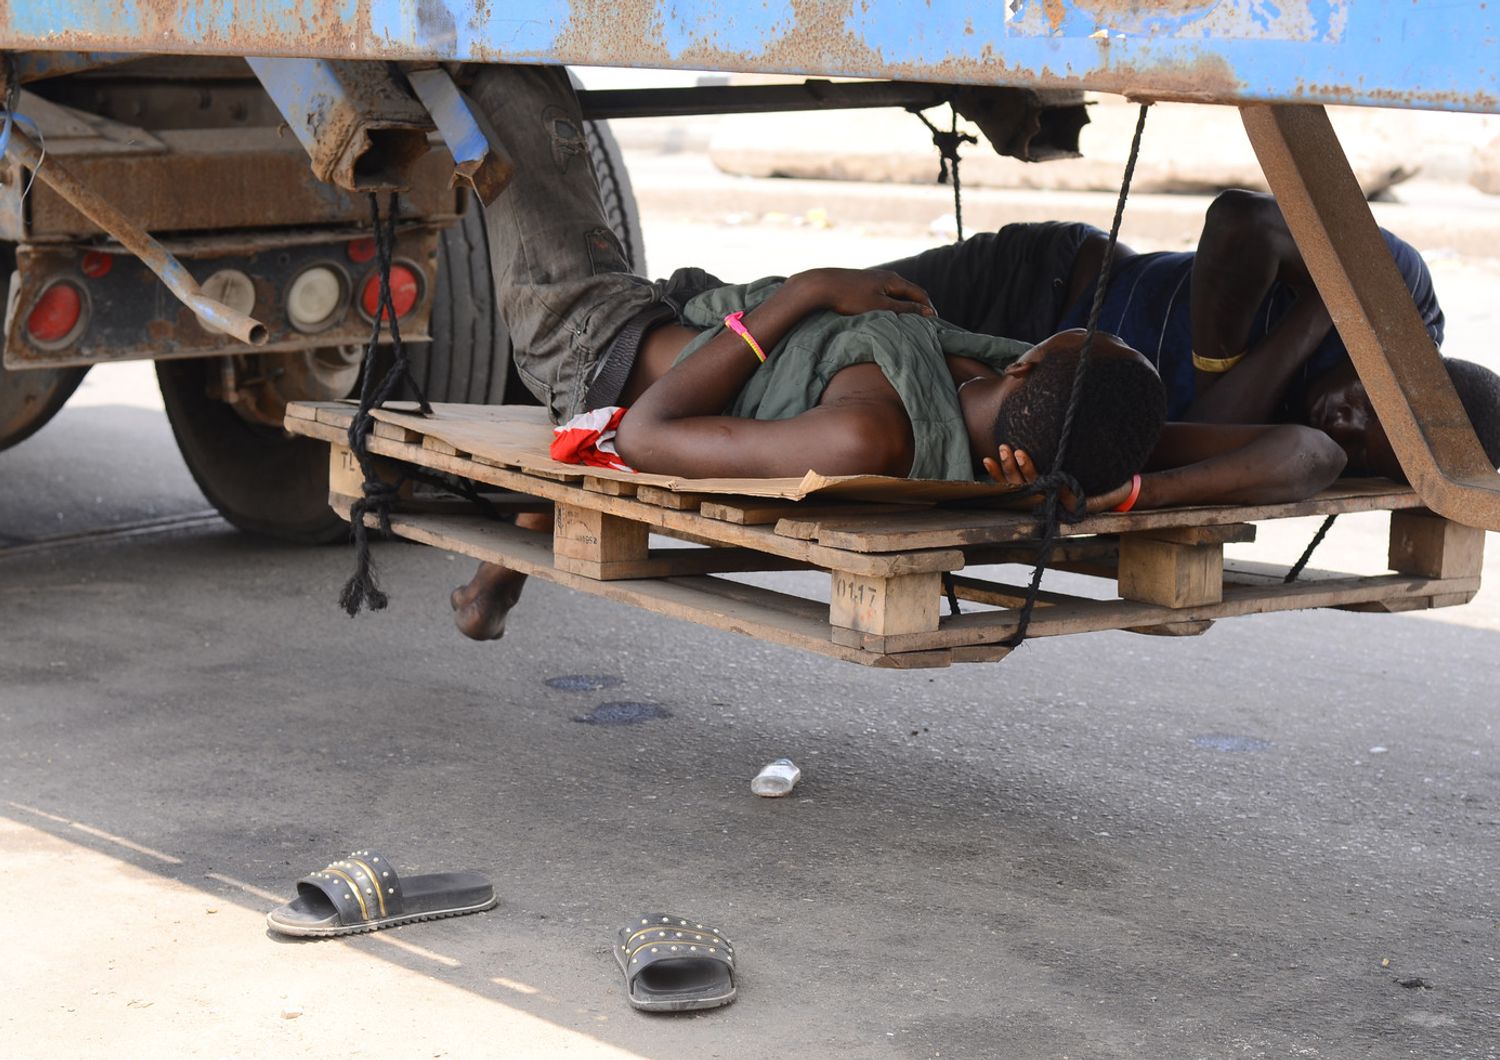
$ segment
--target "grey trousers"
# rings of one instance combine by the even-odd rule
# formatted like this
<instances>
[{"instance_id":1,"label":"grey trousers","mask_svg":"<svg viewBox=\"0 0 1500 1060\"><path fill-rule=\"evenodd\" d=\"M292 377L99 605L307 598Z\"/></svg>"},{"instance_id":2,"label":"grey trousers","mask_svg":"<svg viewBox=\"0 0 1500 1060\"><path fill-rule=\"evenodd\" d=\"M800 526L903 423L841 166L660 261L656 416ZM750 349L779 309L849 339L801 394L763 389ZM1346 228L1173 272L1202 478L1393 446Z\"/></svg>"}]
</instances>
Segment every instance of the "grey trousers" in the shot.
<instances>
[{"instance_id":1,"label":"grey trousers","mask_svg":"<svg viewBox=\"0 0 1500 1060\"><path fill-rule=\"evenodd\" d=\"M576 96L563 67L509 65L484 67L469 90L494 143L516 167L511 184L486 211L489 250L499 309L511 336L516 367L521 380L546 407L555 423L564 421L586 409L586 396L603 354L625 325L663 297L659 286L632 274L622 247L605 217Z\"/></svg>"}]
</instances>

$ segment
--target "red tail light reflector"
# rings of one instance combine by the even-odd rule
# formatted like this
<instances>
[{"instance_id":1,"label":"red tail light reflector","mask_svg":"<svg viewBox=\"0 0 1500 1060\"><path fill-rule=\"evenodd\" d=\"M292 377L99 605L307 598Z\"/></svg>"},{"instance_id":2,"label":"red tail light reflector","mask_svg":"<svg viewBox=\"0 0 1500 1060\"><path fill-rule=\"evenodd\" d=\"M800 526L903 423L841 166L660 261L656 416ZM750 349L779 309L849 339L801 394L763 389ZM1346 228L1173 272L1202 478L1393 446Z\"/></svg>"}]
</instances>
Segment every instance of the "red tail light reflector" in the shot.
<instances>
[{"instance_id":1,"label":"red tail light reflector","mask_svg":"<svg viewBox=\"0 0 1500 1060\"><path fill-rule=\"evenodd\" d=\"M420 294L420 282L412 269L398 263L391 266L390 283L392 304L398 319L407 316L415 306ZM361 305L366 315L373 319L380 307L380 282L378 273L373 273L365 280L361 293Z\"/></svg>"},{"instance_id":2,"label":"red tail light reflector","mask_svg":"<svg viewBox=\"0 0 1500 1060\"><path fill-rule=\"evenodd\" d=\"M360 265L373 259L376 253L376 246L373 238L365 237L350 241L346 247L346 252L350 261Z\"/></svg>"},{"instance_id":3,"label":"red tail light reflector","mask_svg":"<svg viewBox=\"0 0 1500 1060\"><path fill-rule=\"evenodd\" d=\"M31 339L40 345L51 346L63 344L75 335L83 315L84 303L81 291L72 283L62 281L53 284L44 291L33 307L27 318L26 329Z\"/></svg>"},{"instance_id":4,"label":"red tail light reflector","mask_svg":"<svg viewBox=\"0 0 1500 1060\"><path fill-rule=\"evenodd\" d=\"M88 251L83 256L80 267L85 276L96 279L106 276L113 267L114 257L108 253L97 251Z\"/></svg>"}]
</instances>

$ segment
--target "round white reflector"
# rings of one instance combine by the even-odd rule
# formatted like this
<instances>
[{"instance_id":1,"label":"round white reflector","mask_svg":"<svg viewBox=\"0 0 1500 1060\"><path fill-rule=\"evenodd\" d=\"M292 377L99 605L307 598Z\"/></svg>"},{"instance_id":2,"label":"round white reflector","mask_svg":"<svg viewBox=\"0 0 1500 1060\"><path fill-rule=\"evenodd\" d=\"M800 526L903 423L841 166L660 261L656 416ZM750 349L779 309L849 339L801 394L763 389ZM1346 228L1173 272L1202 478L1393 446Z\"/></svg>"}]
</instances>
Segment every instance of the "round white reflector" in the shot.
<instances>
[{"instance_id":1,"label":"round white reflector","mask_svg":"<svg viewBox=\"0 0 1500 1060\"><path fill-rule=\"evenodd\" d=\"M338 274L331 268L324 266L313 266L300 273L289 285L286 296L286 309L289 320L297 329L307 332L319 330L327 325L343 303L343 284Z\"/></svg>"}]
</instances>

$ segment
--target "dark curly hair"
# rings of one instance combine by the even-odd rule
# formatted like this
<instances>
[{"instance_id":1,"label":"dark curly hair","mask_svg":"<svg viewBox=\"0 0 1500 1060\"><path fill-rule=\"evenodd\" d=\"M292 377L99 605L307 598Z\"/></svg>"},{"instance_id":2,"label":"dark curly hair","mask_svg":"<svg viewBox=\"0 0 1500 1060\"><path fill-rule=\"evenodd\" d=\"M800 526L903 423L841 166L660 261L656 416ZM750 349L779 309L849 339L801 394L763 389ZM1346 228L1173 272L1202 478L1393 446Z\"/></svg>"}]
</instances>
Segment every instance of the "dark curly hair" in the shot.
<instances>
[{"instance_id":1,"label":"dark curly hair","mask_svg":"<svg viewBox=\"0 0 1500 1060\"><path fill-rule=\"evenodd\" d=\"M1162 382L1151 366L1138 358L1102 355L1096 350L1090 357L1063 469L1074 477L1086 496L1103 493L1122 485L1144 466L1157 441L1166 416L1166 399ZM1057 349L1034 365L1021 386L1002 404L992 429L996 446L1003 444L1025 451L1043 475L1053 468L1079 356L1079 349Z\"/></svg>"},{"instance_id":2,"label":"dark curly hair","mask_svg":"<svg viewBox=\"0 0 1500 1060\"><path fill-rule=\"evenodd\" d=\"M1500 375L1476 362L1444 357L1444 364L1491 465L1500 468Z\"/></svg>"}]
</instances>

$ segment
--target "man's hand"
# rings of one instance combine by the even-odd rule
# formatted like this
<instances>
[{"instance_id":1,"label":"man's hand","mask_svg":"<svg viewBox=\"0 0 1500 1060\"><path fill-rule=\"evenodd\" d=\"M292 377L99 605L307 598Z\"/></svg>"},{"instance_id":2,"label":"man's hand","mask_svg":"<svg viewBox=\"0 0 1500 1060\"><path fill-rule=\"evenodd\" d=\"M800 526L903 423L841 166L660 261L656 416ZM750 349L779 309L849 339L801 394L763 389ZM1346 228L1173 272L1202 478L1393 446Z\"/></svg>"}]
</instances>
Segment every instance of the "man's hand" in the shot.
<instances>
[{"instance_id":1,"label":"man's hand","mask_svg":"<svg viewBox=\"0 0 1500 1060\"><path fill-rule=\"evenodd\" d=\"M1006 444L998 447L998 458L985 457L982 463L992 479L998 483L1020 487L1034 482L1038 476L1034 464L1024 450L1015 450Z\"/></svg>"},{"instance_id":2,"label":"man's hand","mask_svg":"<svg viewBox=\"0 0 1500 1060\"><path fill-rule=\"evenodd\" d=\"M844 315L852 315L881 310L899 313L919 313L926 316L936 315L926 291L891 271L880 269L861 270L836 268L822 268L799 273L787 279L783 289L801 300L807 310L825 309Z\"/></svg>"},{"instance_id":3,"label":"man's hand","mask_svg":"<svg viewBox=\"0 0 1500 1060\"><path fill-rule=\"evenodd\" d=\"M995 482L1018 487L1031 484L1037 479L1038 473L1034 464L1024 450L1016 450L1007 445L1000 445L996 458L985 457L982 464ZM1088 498L1087 511L1093 513L1110 510L1127 501L1134 483L1128 480L1117 488ZM1064 507L1072 508L1076 502L1070 491L1063 489L1060 499Z\"/></svg>"}]
</instances>

